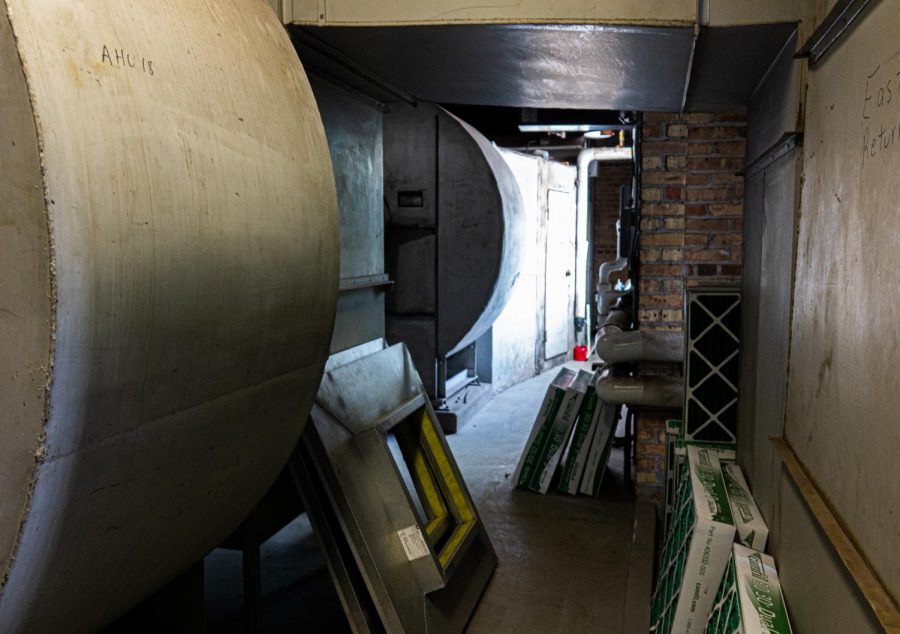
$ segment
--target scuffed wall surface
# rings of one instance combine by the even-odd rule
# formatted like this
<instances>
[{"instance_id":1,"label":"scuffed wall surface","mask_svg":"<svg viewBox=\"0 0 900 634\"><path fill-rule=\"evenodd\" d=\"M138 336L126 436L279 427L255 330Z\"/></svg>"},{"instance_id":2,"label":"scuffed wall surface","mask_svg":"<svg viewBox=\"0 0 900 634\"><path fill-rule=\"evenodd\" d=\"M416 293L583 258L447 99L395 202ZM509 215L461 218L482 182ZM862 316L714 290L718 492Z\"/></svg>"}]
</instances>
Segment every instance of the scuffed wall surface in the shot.
<instances>
[{"instance_id":1,"label":"scuffed wall surface","mask_svg":"<svg viewBox=\"0 0 900 634\"><path fill-rule=\"evenodd\" d=\"M849 37L816 69L809 71L804 178L802 198L786 426L786 436L895 598L900 594L900 523L900 489L897 485L897 457L900 453L900 429L896 422L900 399L894 367L900 351L897 302L900 286L900 220L897 215L900 184L896 176L900 160L900 75L900 50L896 38L896 25L900 20L900 5L881 2L861 20Z\"/></svg>"}]
</instances>

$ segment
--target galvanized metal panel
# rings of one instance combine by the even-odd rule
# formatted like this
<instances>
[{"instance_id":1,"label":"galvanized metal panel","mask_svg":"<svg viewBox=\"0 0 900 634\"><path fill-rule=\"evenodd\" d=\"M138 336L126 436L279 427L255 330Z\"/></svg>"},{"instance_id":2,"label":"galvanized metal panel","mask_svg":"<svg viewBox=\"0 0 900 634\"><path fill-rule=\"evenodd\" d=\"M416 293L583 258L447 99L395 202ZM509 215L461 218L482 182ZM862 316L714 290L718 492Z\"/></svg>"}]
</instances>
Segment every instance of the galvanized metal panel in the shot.
<instances>
[{"instance_id":1,"label":"galvanized metal panel","mask_svg":"<svg viewBox=\"0 0 900 634\"><path fill-rule=\"evenodd\" d=\"M437 311L436 265L437 239L433 230L409 230L394 226L388 230L388 267L396 285L395 289L388 293L387 310L392 314L408 314L412 315L433 314Z\"/></svg>"},{"instance_id":2,"label":"galvanized metal panel","mask_svg":"<svg viewBox=\"0 0 900 634\"><path fill-rule=\"evenodd\" d=\"M324 127L335 177L341 226L341 279L384 274L383 165L382 112L361 102L349 93L322 80L313 78L311 84Z\"/></svg>"},{"instance_id":3,"label":"galvanized metal panel","mask_svg":"<svg viewBox=\"0 0 900 634\"><path fill-rule=\"evenodd\" d=\"M541 323L543 294L538 292L539 281L543 281L543 242L540 229L541 203L541 158L501 149L500 154L510 167L522 192L523 203L522 212L527 238L524 242L519 274L515 281L511 297L491 329L492 372L490 380L495 391L503 390L523 380L533 377L537 372L535 344L542 339ZM482 340L478 340L479 361L482 356Z\"/></svg>"},{"instance_id":4,"label":"galvanized metal panel","mask_svg":"<svg viewBox=\"0 0 900 634\"><path fill-rule=\"evenodd\" d=\"M434 227L437 216L437 138L436 121L439 114L434 107L410 108L398 105L384 119L384 179L386 215L385 222L389 224ZM408 194L421 194L421 201L406 200L400 195L404 192Z\"/></svg>"},{"instance_id":5,"label":"galvanized metal panel","mask_svg":"<svg viewBox=\"0 0 900 634\"><path fill-rule=\"evenodd\" d=\"M780 472L778 481L781 519L775 530L780 542L774 553L791 620L796 632L851 632L863 634L879 634L884 633L864 597L834 552L834 548L818 525L790 476Z\"/></svg>"},{"instance_id":6,"label":"galvanized metal panel","mask_svg":"<svg viewBox=\"0 0 900 634\"><path fill-rule=\"evenodd\" d=\"M731 112L743 110L759 85L773 65L773 61L792 36L796 28L795 22L746 26L709 28L702 31L698 41L686 104L686 110L696 112L724 111Z\"/></svg>"},{"instance_id":7,"label":"galvanized metal panel","mask_svg":"<svg viewBox=\"0 0 900 634\"><path fill-rule=\"evenodd\" d=\"M314 78L311 83L326 134L335 181L340 215L340 234L341 290L330 349L332 353L384 336L385 285L365 288L347 288L362 279L375 279L384 276L383 152L382 113L356 96L321 79Z\"/></svg>"},{"instance_id":8,"label":"galvanized metal panel","mask_svg":"<svg viewBox=\"0 0 900 634\"><path fill-rule=\"evenodd\" d=\"M312 30L314 34L386 79L425 101L525 107L677 111L681 109L694 41L693 29L554 24L550 25L333 28Z\"/></svg>"},{"instance_id":9,"label":"galvanized metal panel","mask_svg":"<svg viewBox=\"0 0 900 634\"><path fill-rule=\"evenodd\" d=\"M331 364L312 412L312 424L303 441L310 450L316 476L320 477L362 577L366 586L355 590L369 596L386 632L462 632L498 560L451 453L406 349L402 344L350 361L347 365ZM441 497L455 524L463 523L456 513L464 508L469 529L450 562L441 558L449 543L439 547L424 540L426 517L420 517L396 459L388 447L386 433L395 424L408 425L419 443L428 445L427 463L435 494ZM424 552L409 551L402 537L410 533L421 536Z\"/></svg>"},{"instance_id":10,"label":"galvanized metal panel","mask_svg":"<svg viewBox=\"0 0 900 634\"><path fill-rule=\"evenodd\" d=\"M795 32L786 42L752 96L748 106L748 126L746 160L748 164L754 162L781 139L786 132L802 131L800 106L801 70L803 62L793 58L798 40Z\"/></svg>"},{"instance_id":11,"label":"galvanized metal panel","mask_svg":"<svg viewBox=\"0 0 900 634\"><path fill-rule=\"evenodd\" d=\"M274 480L301 431L327 354L338 284L338 222L335 192L322 126L307 81L283 29L266 4L225 0L215 3L109 1L89 3L8 1L0 20L2 76L19 89L17 109L2 108L3 136L35 148L20 113L31 109L43 160L21 182L4 166L3 188L37 187L44 204L3 197L0 233L27 227L31 260L0 259L0 276L32 281L46 303L3 293L0 320L39 319L30 343L49 355L53 341L52 363L0 351L0 371L4 378L30 372L50 391L33 393L27 424L0 427L0 446L19 452L9 464L35 464L30 504L23 525L4 513L2 536L13 521L19 542L0 599L0 631L94 631L195 562L235 528ZM2 482L0 506L22 508L20 497ZM23 69L31 97L22 100L20 74ZM3 397L4 412L21 406ZM4 80L4 100L17 97ZM53 251L39 247L50 233ZM11 124L24 136L6 137Z\"/></svg>"},{"instance_id":12,"label":"galvanized metal panel","mask_svg":"<svg viewBox=\"0 0 900 634\"><path fill-rule=\"evenodd\" d=\"M330 348L331 353L342 351L366 341L385 337L385 292L383 288L366 288L357 290L342 292L338 298L336 311L335 322Z\"/></svg>"},{"instance_id":13,"label":"galvanized metal panel","mask_svg":"<svg viewBox=\"0 0 900 634\"><path fill-rule=\"evenodd\" d=\"M795 151L762 169L748 173L746 183L743 244L743 306L742 339L744 350L742 357L738 434L739 460L751 483L755 497L765 517L774 523L778 493L777 487L780 462L768 438L783 435L787 376L795 243L795 216L798 203L801 152ZM800 63L792 58L797 43L795 34L789 40L751 100L748 119L747 159L750 164L757 161L787 133L798 128L800 89Z\"/></svg>"},{"instance_id":14,"label":"galvanized metal panel","mask_svg":"<svg viewBox=\"0 0 900 634\"><path fill-rule=\"evenodd\" d=\"M751 462L741 455L742 463L753 465L749 471L754 494L766 518L772 518L775 512L777 477L780 461L772 449L769 438L783 435L790 341L791 300L795 247L795 214L799 200L800 172L800 152L796 151L771 166L751 181L763 181L762 207L747 211L760 214L762 227L758 295L758 333L756 337L754 393L748 396L754 400L751 432L754 436ZM738 432L743 433L739 423Z\"/></svg>"}]
</instances>

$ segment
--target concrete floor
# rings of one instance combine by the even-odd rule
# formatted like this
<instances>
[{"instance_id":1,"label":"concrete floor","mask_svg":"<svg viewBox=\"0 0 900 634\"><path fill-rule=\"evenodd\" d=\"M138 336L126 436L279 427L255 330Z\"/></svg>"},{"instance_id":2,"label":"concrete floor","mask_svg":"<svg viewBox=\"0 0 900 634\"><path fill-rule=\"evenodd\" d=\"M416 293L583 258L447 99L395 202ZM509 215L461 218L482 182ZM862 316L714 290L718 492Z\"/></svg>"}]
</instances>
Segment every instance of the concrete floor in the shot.
<instances>
[{"instance_id":1,"label":"concrete floor","mask_svg":"<svg viewBox=\"0 0 900 634\"><path fill-rule=\"evenodd\" d=\"M623 479L622 450L614 450L601 498L595 499L553 493L543 496L513 489L512 474L546 389L557 372L552 371L513 387L492 399L466 426L448 439L497 552L500 563L469 626L468 633L646 632L648 628L655 522L653 506L636 503ZM327 570L304 515L263 545L263 631L272 633L302 630L313 632L349 632ZM241 558L238 552L215 550L206 560L207 623L209 632L241 632Z\"/></svg>"}]
</instances>

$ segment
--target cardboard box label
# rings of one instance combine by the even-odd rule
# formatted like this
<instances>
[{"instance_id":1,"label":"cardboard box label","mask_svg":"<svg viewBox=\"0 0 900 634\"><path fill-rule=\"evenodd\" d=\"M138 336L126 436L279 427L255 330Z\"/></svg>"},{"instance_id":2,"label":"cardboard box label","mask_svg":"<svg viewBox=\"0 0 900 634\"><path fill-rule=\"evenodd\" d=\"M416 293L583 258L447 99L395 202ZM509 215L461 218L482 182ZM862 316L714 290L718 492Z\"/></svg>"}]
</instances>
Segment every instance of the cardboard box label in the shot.
<instances>
[{"instance_id":1,"label":"cardboard box label","mask_svg":"<svg viewBox=\"0 0 900 634\"><path fill-rule=\"evenodd\" d=\"M731 463L722 463L723 476L727 491L730 505L739 540L743 544L759 551L765 551L769 530L751 493L741 470L737 464Z\"/></svg>"}]
</instances>

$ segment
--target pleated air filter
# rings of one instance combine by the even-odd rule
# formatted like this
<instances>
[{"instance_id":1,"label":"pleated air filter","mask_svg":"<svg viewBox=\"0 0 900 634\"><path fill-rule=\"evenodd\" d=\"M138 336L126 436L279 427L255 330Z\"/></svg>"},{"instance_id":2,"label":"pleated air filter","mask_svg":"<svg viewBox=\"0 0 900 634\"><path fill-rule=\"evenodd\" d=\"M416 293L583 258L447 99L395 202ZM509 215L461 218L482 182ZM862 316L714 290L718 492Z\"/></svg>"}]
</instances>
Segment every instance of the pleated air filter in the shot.
<instances>
[{"instance_id":1,"label":"pleated air filter","mask_svg":"<svg viewBox=\"0 0 900 634\"><path fill-rule=\"evenodd\" d=\"M685 396L683 438L687 440L734 443L736 438L740 340L740 291L733 289L693 289L687 292L686 327Z\"/></svg>"},{"instance_id":2,"label":"pleated air filter","mask_svg":"<svg viewBox=\"0 0 900 634\"><path fill-rule=\"evenodd\" d=\"M698 634L704 630L727 564L736 532L722 474L717 450L689 445L687 449L687 467L680 482L670 530L665 543L658 581L651 608L651 632L658 634Z\"/></svg>"},{"instance_id":3,"label":"pleated air filter","mask_svg":"<svg viewBox=\"0 0 900 634\"><path fill-rule=\"evenodd\" d=\"M706 627L706 634L792 634L773 558L769 556L736 543Z\"/></svg>"}]
</instances>

